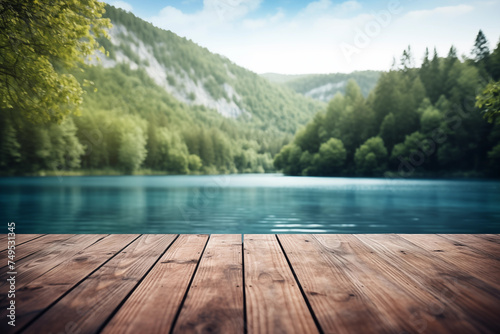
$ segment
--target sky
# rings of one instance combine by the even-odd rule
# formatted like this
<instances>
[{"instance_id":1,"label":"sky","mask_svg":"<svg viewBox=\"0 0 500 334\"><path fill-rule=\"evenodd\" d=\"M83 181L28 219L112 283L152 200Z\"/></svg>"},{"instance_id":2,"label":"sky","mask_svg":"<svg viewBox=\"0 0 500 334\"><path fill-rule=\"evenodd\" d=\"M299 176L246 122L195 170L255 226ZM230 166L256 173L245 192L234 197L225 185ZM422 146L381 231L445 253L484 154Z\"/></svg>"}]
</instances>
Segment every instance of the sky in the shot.
<instances>
[{"instance_id":1,"label":"sky","mask_svg":"<svg viewBox=\"0 0 500 334\"><path fill-rule=\"evenodd\" d=\"M122 1L106 0L111 4L131 12L158 27L169 30L229 59L235 63L257 73L307 74L312 73L346 73L363 70L389 70L394 58L399 59L404 49L410 45L417 66L421 64L427 46L432 54L434 46L440 56L445 56L452 45L456 46L459 55L469 56L479 29L483 30L489 42L490 51L494 49L500 38L500 0L468 1L444 0L402 0L368 1L357 0L337 1L328 0L304 1L279 0L275 1L251 0L181 0L171 1L149 0L130 0Z\"/></svg>"}]
</instances>

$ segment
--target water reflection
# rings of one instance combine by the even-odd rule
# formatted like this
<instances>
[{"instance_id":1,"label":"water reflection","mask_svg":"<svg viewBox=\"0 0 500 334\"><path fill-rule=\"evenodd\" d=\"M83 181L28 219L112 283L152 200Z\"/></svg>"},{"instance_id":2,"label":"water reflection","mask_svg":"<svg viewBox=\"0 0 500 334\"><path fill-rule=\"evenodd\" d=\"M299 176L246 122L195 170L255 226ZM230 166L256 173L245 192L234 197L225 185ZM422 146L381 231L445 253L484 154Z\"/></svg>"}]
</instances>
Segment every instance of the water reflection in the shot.
<instances>
[{"instance_id":1,"label":"water reflection","mask_svg":"<svg viewBox=\"0 0 500 334\"><path fill-rule=\"evenodd\" d=\"M19 233L500 233L500 181L399 180L377 179L317 178L308 177L294 178L277 175L232 175L228 176L170 176L76 177L52 178L0 178L0 209L4 220L16 221Z\"/></svg>"}]
</instances>

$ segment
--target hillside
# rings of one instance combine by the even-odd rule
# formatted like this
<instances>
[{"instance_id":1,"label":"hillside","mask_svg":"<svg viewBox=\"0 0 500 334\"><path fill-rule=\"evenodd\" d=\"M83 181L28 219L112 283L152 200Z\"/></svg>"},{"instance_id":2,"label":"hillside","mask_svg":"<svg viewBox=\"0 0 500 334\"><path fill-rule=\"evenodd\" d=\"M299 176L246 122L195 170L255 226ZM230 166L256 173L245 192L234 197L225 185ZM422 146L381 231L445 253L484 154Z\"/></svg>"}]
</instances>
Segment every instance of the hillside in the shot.
<instances>
[{"instance_id":1,"label":"hillside","mask_svg":"<svg viewBox=\"0 0 500 334\"><path fill-rule=\"evenodd\" d=\"M263 172L274 171L272 159L282 146L290 141L294 133L311 119L316 112L324 107L323 103L305 97L286 87L272 83L252 72L238 66L225 57L214 54L192 42L169 31L159 29L123 10L107 5L105 16L111 19L113 26L109 31L110 39L99 39L109 55L98 54L89 60L88 64L71 73L81 82L87 81L80 115L69 116L63 123L32 124L13 113L0 115L2 135L0 139L0 174L116 173L198 173Z\"/></svg>"},{"instance_id":2,"label":"hillside","mask_svg":"<svg viewBox=\"0 0 500 334\"><path fill-rule=\"evenodd\" d=\"M269 83L256 74L236 65L225 57L213 53L189 40L179 37L175 33L159 29L127 12L108 6L105 15L111 19L113 27L110 31L111 41L102 41L110 57L102 57L102 66L106 68L113 67L120 63L128 64L131 69L142 69L156 83L179 101L189 105L200 105L216 110L223 116L240 120L251 119L252 123L267 128L271 122L281 131L292 133L296 130L298 125L308 121L311 117L322 105L294 93L289 89ZM286 117L287 121L281 122Z\"/></svg>"},{"instance_id":3,"label":"hillside","mask_svg":"<svg viewBox=\"0 0 500 334\"><path fill-rule=\"evenodd\" d=\"M264 73L259 75L263 77L269 81L274 83L283 84L300 78L304 78L312 75L308 74L289 74L269 73Z\"/></svg>"},{"instance_id":4,"label":"hillside","mask_svg":"<svg viewBox=\"0 0 500 334\"><path fill-rule=\"evenodd\" d=\"M267 73L260 75L271 82L281 84L290 88L296 92L308 97L321 101L326 102L330 101L334 96L338 92L345 94L347 82L351 79L355 81L361 89L362 94L366 97L374 88L381 74L379 71L360 71L347 74L342 73L324 74L292 75L287 75L272 73Z\"/></svg>"}]
</instances>

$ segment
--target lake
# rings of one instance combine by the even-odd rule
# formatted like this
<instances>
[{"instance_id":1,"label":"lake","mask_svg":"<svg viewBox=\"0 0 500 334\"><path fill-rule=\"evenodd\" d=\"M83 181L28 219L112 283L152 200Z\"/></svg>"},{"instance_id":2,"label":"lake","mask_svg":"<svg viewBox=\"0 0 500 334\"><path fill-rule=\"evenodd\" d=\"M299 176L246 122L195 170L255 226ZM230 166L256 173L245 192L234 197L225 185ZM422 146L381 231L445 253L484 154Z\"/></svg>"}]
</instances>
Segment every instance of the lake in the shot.
<instances>
[{"instance_id":1,"label":"lake","mask_svg":"<svg viewBox=\"0 0 500 334\"><path fill-rule=\"evenodd\" d=\"M289 177L278 174L253 175L173 176L21 177L0 178L0 210L6 233L7 221L15 221L17 233L500 233L500 182L488 180L410 180L400 179Z\"/></svg>"}]
</instances>

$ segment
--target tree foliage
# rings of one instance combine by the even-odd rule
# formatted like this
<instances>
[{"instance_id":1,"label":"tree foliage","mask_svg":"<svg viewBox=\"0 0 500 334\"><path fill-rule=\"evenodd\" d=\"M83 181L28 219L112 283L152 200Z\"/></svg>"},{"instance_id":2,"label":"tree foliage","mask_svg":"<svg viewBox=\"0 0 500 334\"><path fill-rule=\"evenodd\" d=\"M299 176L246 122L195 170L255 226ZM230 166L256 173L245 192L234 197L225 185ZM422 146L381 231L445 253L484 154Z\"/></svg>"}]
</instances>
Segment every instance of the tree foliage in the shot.
<instances>
[{"instance_id":1,"label":"tree foliage","mask_svg":"<svg viewBox=\"0 0 500 334\"><path fill-rule=\"evenodd\" d=\"M379 137L373 137L369 139L356 150L354 158L355 162L356 168L357 173L361 175L378 175L386 169L387 159L387 149L385 148L383 140Z\"/></svg>"},{"instance_id":2,"label":"tree foliage","mask_svg":"<svg viewBox=\"0 0 500 334\"><path fill-rule=\"evenodd\" d=\"M275 159L275 167L286 174L299 175L350 175L371 176L394 175L402 176L415 175L452 175L499 176L495 169L498 165L498 144L500 140L500 125L497 121L500 105L498 82L492 82L484 88L475 105L475 92L480 89L482 80L497 76L496 69L500 68L500 57L492 56L500 54L500 42L490 56L485 36L480 32L475 44L475 59L462 61L458 59L456 49L452 46L445 58L438 57L436 49L431 59L427 48L421 67L415 68L410 46L404 51L399 65L395 63L394 69L381 75L373 92L366 99L361 96L354 82L347 85L345 95L337 94L329 103L325 111L319 113L297 133L292 143L284 147ZM339 147L345 147L345 161L339 170L337 163L343 159L331 159L326 162L320 159L320 149L332 141ZM480 107L484 110L483 114L492 124L483 121ZM335 173L325 173L324 170L335 170Z\"/></svg>"},{"instance_id":3,"label":"tree foliage","mask_svg":"<svg viewBox=\"0 0 500 334\"><path fill-rule=\"evenodd\" d=\"M495 82L490 82L484 89L476 98L477 99L476 103L477 107L481 108L484 112L484 117L489 121L487 122L493 123L495 119L497 119L500 114L500 81Z\"/></svg>"},{"instance_id":4,"label":"tree foliage","mask_svg":"<svg viewBox=\"0 0 500 334\"><path fill-rule=\"evenodd\" d=\"M71 1L62 0L52 1L48 4L43 1L10 0L0 2L0 89L0 109L10 109L20 113L26 118L34 122L60 121L72 111L77 113L82 100L83 91L79 83L73 75L62 70L74 67L77 63L81 63L99 47L96 37L106 35L105 28L110 26L109 20L101 17L104 12L104 4L95 0Z\"/></svg>"}]
</instances>

